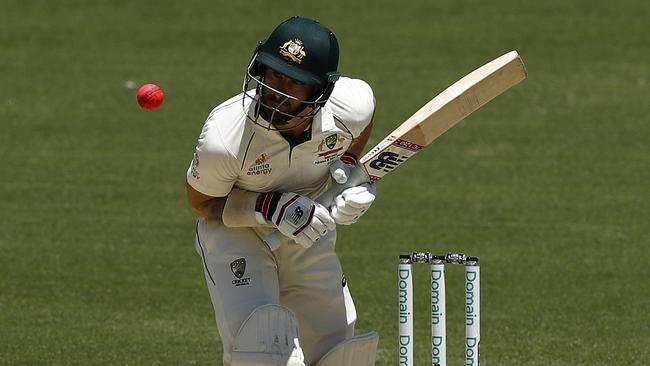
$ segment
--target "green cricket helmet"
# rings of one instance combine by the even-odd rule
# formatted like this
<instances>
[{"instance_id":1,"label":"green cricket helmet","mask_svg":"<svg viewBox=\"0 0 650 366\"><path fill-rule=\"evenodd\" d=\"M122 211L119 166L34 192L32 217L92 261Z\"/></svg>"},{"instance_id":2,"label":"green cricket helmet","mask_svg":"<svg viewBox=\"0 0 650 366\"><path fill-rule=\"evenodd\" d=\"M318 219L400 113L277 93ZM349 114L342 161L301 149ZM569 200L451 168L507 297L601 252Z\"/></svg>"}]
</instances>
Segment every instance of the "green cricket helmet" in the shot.
<instances>
[{"instance_id":1,"label":"green cricket helmet","mask_svg":"<svg viewBox=\"0 0 650 366\"><path fill-rule=\"evenodd\" d=\"M337 71L339 55L339 46L335 35L326 27L319 22L311 19L295 16L279 24L266 40L259 43L248 67L243 88L245 96L253 97L248 94L250 82L255 82L258 97L262 88L272 88L264 83L263 76L265 67L274 70L304 84L316 86L316 93L308 100L299 100L302 106L288 114L275 109L279 118L274 122L282 124L282 120L294 118L307 107L313 107L311 113L303 117L313 117L327 101L340 75ZM289 99L298 99L278 91L273 90Z\"/></svg>"},{"instance_id":2,"label":"green cricket helmet","mask_svg":"<svg viewBox=\"0 0 650 366\"><path fill-rule=\"evenodd\" d=\"M256 60L261 64L277 71L305 84L323 86L338 75L337 71L339 55L339 46L335 35L327 28L317 21L296 16L289 19L280 24L271 34L268 39L261 42Z\"/></svg>"}]
</instances>

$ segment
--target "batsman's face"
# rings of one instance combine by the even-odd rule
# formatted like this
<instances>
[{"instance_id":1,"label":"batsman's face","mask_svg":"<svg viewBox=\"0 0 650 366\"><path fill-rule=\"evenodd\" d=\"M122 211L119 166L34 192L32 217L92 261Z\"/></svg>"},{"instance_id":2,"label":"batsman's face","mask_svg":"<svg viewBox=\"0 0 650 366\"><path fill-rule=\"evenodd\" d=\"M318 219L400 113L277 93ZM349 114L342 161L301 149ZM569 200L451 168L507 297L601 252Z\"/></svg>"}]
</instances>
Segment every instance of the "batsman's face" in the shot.
<instances>
[{"instance_id":1,"label":"batsman's face","mask_svg":"<svg viewBox=\"0 0 650 366\"><path fill-rule=\"evenodd\" d=\"M262 102L270 107L278 109L282 112L289 113L297 109L301 104L300 100L308 100L314 91L315 87L302 83L272 69L266 68L264 75L264 83L270 87L280 92L292 96L298 100L291 99L268 88L262 88Z\"/></svg>"}]
</instances>

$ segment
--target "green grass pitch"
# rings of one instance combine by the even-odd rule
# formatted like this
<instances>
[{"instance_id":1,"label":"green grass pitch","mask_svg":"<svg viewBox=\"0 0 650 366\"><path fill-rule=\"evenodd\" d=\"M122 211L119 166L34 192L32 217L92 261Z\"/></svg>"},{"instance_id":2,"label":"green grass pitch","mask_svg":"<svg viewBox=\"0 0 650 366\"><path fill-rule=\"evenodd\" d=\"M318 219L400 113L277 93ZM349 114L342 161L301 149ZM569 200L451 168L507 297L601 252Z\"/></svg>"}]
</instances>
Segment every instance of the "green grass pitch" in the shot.
<instances>
[{"instance_id":1,"label":"green grass pitch","mask_svg":"<svg viewBox=\"0 0 650 366\"><path fill-rule=\"evenodd\" d=\"M377 203L357 225L340 228L337 247L358 309L357 331L379 330L381 337L377 365L397 365L396 255L413 250L460 251L482 257L482 357L483 365L643 365L649 363L650 193L649 44L647 33L650 2L638 0L514 1L285 1L2 1L0 14L0 365L220 365L220 345L200 261L193 248L194 219L185 201L185 172L203 122L212 107L240 90L245 67L256 43L281 21L295 13L319 19L336 31L341 44L341 72L370 82L379 101L371 146L428 100L477 66L516 48L527 63L530 78L469 117L380 183ZM448 269L449 364L462 364L462 271ZM421 266L416 271L416 363L422 366L428 362L427 273ZM167 95L161 110L140 110L126 81L160 83Z\"/></svg>"}]
</instances>

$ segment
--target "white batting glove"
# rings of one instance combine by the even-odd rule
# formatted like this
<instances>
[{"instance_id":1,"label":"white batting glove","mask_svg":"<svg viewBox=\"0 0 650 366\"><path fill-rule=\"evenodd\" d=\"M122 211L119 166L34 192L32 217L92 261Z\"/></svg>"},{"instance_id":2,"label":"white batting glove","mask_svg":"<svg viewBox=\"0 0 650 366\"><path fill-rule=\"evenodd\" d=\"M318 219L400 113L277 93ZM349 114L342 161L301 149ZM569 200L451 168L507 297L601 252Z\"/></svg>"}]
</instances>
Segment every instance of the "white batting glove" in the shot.
<instances>
[{"instance_id":1,"label":"white batting glove","mask_svg":"<svg viewBox=\"0 0 650 366\"><path fill-rule=\"evenodd\" d=\"M330 173L332 177L337 183L342 184L346 182L350 176L352 171L357 165L357 159L355 155L346 151L343 156L342 156L337 160L330 166Z\"/></svg>"},{"instance_id":2,"label":"white batting glove","mask_svg":"<svg viewBox=\"0 0 650 366\"><path fill-rule=\"evenodd\" d=\"M325 207L305 196L290 192L288 193L271 192L260 195L256 209L284 235L292 239L305 248L309 248L322 237L330 231L335 229L336 225L329 212Z\"/></svg>"},{"instance_id":3,"label":"white batting glove","mask_svg":"<svg viewBox=\"0 0 650 366\"><path fill-rule=\"evenodd\" d=\"M331 216L334 220L336 224L347 225L355 223L368 209L374 201L376 197L376 184L365 183L358 186L349 188L339 195L336 198L331 208Z\"/></svg>"}]
</instances>

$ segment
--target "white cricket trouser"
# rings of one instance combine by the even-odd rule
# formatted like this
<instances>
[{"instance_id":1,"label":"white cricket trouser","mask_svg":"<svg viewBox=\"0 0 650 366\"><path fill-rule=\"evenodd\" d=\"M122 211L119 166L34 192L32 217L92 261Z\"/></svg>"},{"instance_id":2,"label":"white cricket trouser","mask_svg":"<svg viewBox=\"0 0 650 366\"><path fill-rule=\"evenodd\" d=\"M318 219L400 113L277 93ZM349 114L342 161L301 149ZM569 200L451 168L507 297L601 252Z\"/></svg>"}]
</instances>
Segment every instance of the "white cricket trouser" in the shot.
<instances>
[{"instance_id":1,"label":"white cricket trouser","mask_svg":"<svg viewBox=\"0 0 650 366\"><path fill-rule=\"evenodd\" d=\"M227 228L218 220L199 220L196 232L196 250L202 258L206 280L214 310L218 329L223 345L223 364L229 366L233 341L242 323L255 308L265 304L280 304L292 310L299 321L300 343L304 353L306 366L314 365L327 351L340 342L353 336L356 311L345 280L339 260L335 252L336 232L331 232L307 250L292 242L283 244L278 250L272 252L260 237L266 234L264 230L247 228Z\"/></svg>"}]
</instances>

